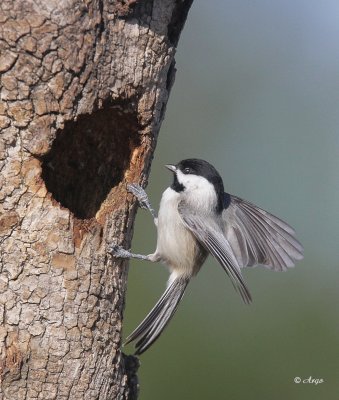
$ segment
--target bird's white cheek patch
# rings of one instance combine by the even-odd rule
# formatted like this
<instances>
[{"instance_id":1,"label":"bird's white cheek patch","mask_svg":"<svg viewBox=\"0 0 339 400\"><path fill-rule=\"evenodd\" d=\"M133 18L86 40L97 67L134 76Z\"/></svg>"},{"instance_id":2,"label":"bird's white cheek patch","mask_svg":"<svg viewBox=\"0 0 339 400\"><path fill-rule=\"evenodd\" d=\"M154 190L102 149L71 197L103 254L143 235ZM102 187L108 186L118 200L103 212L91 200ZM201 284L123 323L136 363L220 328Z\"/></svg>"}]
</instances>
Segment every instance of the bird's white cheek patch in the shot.
<instances>
[{"instance_id":1,"label":"bird's white cheek patch","mask_svg":"<svg viewBox=\"0 0 339 400\"><path fill-rule=\"evenodd\" d=\"M209 209L213 208L217 200L215 190L213 185L205 178L201 176L190 174L184 174L180 171L177 171L177 176L178 180L185 188L183 195L188 202L194 206L202 210L205 209Z\"/></svg>"},{"instance_id":2,"label":"bird's white cheek patch","mask_svg":"<svg viewBox=\"0 0 339 400\"><path fill-rule=\"evenodd\" d=\"M177 172L177 176L179 183L180 183L190 190L202 190L207 189L207 188L210 184L204 177L196 175L190 174L185 174L178 170Z\"/></svg>"}]
</instances>

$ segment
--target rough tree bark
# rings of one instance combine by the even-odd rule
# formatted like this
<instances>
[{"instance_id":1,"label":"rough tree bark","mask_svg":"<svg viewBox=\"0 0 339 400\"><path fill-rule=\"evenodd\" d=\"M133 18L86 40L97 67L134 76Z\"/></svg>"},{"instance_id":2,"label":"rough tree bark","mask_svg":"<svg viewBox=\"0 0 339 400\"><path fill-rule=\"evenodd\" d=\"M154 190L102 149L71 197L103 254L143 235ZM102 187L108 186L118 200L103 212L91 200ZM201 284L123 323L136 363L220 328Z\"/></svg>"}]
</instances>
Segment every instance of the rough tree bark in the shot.
<instances>
[{"instance_id":1,"label":"rough tree bark","mask_svg":"<svg viewBox=\"0 0 339 400\"><path fill-rule=\"evenodd\" d=\"M129 399L137 397L137 359L123 355L120 349L122 322L127 275L126 264L111 259L107 254L108 245L114 240L129 248L136 207L133 197L126 192L126 182L146 183L157 136L174 76L174 55L177 42L192 0L0 0L0 70L1 78L0 127L0 258L0 350L0 399Z\"/></svg>"}]
</instances>

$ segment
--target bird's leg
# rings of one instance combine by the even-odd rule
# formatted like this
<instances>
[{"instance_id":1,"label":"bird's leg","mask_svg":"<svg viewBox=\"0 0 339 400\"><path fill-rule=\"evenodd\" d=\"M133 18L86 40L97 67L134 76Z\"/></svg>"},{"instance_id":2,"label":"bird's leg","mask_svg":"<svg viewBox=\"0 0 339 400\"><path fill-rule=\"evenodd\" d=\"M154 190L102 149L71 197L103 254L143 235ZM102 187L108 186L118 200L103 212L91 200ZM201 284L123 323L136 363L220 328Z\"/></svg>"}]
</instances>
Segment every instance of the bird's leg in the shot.
<instances>
[{"instance_id":1,"label":"bird's leg","mask_svg":"<svg viewBox=\"0 0 339 400\"><path fill-rule=\"evenodd\" d=\"M145 209L147 209L152 215L155 223L157 226L157 219L156 214L153 208L152 208L146 192L145 191L140 185L133 183L127 185L127 190L134 195L137 199L139 203L140 208Z\"/></svg>"},{"instance_id":2,"label":"bird's leg","mask_svg":"<svg viewBox=\"0 0 339 400\"><path fill-rule=\"evenodd\" d=\"M129 251L124 249L120 246L116 244L112 244L109 249L109 252L113 257L118 258L128 259L132 258L139 259L147 261L154 261L152 257L152 255L144 255L132 253Z\"/></svg>"},{"instance_id":3,"label":"bird's leg","mask_svg":"<svg viewBox=\"0 0 339 400\"><path fill-rule=\"evenodd\" d=\"M154 220L155 225L157 225L157 218L154 210L151 206L150 202L146 193L144 189L138 184L133 183L127 185L127 190L134 195L137 199L139 203L140 208L148 210L152 215ZM112 244L109 249L109 252L113 257L118 258L129 259L134 258L153 262L158 261L158 257L154 254L146 255L132 253L129 251L116 244Z\"/></svg>"}]
</instances>

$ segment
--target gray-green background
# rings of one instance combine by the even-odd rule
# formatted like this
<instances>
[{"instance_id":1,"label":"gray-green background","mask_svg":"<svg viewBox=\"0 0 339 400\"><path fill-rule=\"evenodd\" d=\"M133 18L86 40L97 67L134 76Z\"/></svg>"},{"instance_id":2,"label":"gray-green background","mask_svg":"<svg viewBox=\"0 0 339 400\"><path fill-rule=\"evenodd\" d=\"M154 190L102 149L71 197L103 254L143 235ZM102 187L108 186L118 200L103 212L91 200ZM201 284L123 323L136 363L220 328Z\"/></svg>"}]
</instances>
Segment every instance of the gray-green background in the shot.
<instances>
[{"instance_id":1,"label":"gray-green background","mask_svg":"<svg viewBox=\"0 0 339 400\"><path fill-rule=\"evenodd\" d=\"M251 306L244 305L221 268L213 259L209 259L198 276L192 282L176 315L159 341L142 356L139 374L141 385L140 400L195 399L285 399L300 400L339 399L338 245L339 239L339 2L335 0L279 0L217 0L209 1L195 0L180 40L177 55L177 74L156 150L148 190L153 205L157 208L162 192L172 180L170 174L162 165L190 157L204 158L216 166L224 178L226 190L245 198L281 217L294 226L305 248L305 259L287 273L275 273L260 268L244 270L244 274L254 300ZM127 304L124 327L125 336L133 330L155 303L165 286L167 272L163 265L131 261L130 265ZM147 212L139 211L135 226L133 250L150 254L156 245L156 231ZM310 376L325 380L322 384L293 383L295 377L306 378ZM125 352L132 352L132 347L126 347Z\"/></svg>"}]
</instances>

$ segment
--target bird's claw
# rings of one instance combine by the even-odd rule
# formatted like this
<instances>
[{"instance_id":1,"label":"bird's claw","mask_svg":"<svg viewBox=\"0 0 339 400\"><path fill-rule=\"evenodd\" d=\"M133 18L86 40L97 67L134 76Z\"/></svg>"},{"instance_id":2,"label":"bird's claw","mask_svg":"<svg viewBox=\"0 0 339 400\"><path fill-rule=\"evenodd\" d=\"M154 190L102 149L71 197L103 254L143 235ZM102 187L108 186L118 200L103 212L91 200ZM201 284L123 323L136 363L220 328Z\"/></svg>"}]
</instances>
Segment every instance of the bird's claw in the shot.
<instances>
[{"instance_id":1,"label":"bird's claw","mask_svg":"<svg viewBox=\"0 0 339 400\"><path fill-rule=\"evenodd\" d=\"M148 197L147 193L145 191L140 185L133 183L127 185L127 190L134 195L137 199L139 203L140 208L145 209L152 210Z\"/></svg>"},{"instance_id":2,"label":"bird's claw","mask_svg":"<svg viewBox=\"0 0 339 400\"><path fill-rule=\"evenodd\" d=\"M126 250L120 246L116 244L112 244L109 249L109 252L113 257L118 258L129 259L130 257L130 252Z\"/></svg>"}]
</instances>

